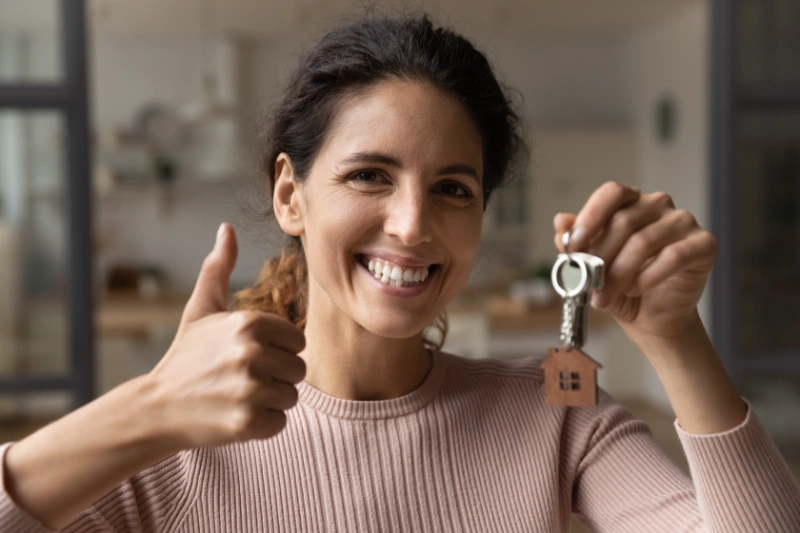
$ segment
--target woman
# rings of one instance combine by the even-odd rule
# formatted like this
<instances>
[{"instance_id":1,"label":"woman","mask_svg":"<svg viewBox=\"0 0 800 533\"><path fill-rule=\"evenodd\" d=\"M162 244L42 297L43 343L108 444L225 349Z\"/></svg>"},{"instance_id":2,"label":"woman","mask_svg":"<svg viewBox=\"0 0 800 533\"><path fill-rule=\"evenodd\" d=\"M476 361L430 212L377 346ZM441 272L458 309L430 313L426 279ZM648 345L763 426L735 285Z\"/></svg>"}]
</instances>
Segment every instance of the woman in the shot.
<instances>
[{"instance_id":1,"label":"woman","mask_svg":"<svg viewBox=\"0 0 800 533\"><path fill-rule=\"evenodd\" d=\"M291 242L280 258L267 264L256 285L236 296L236 312L227 312L228 279L237 257L233 229L222 224L214 249L206 259L173 345L156 368L10 447L3 446L5 485L0 497L0 518L6 531L386 531L568 531L571 510L599 531L800 531L800 490L772 442L726 375L695 309L715 259L715 239L667 197L609 182L595 192L579 213L555 217L555 240L572 228L572 248L600 255L609 265L606 286L592 302L613 315L658 371L677 415L676 427L692 468L694 484L661 454L644 425L603 392L597 407L574 409L546 405L538 358L509 362L459 359L429 345L422 334L466 283L479 247L483 211L518 149L517 117L483 56L464 39L418 18L368 20L330 32L300 64L268 129L265 160L274 214Z\"/></svg>"}]
</instances>

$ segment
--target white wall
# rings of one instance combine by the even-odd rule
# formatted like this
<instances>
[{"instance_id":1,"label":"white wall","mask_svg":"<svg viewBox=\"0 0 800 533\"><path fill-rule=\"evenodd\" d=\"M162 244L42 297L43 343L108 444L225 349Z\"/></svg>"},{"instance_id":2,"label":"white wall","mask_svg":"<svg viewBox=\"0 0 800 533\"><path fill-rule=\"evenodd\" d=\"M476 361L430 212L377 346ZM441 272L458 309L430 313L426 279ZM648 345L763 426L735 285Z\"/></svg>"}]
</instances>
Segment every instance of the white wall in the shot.
<instances>
[{"instance_id":1,"label":"white wall","mask_svg":"<svg viewBox=\"0 0 800 533\"><path fill-rule=\"evenodd\" d=\"M528 40L496 38L486 39L476 44L485 51L501 77L510 87L519 90L524 99L526 115L532 128L576 126L583 128L587 126L614 126L630 124L633 118L628 96L628 85L625 78L626 67L624 50L616 40L542 41L534 37Z\"/></svg>"},{"instance_id":2,"label":"white wall","mask_svg":"<svg viewBox=\"0 0 800 533\"><path fill-rule=\"evenodd\" d=\"M710 223L707 189L709 181L708 158L708 54L709 34L708 5L704 2L691 6L679 15L632 37L625 45L628 84L633 112L636 144L636 170L642 190L650 192L659 190L671 194L677 207L686 209L695 215L702 226L708 228ZM678 115L677 135L670 145L659 144L655 134L654 108L661 95L672 95L677 103ZM651 366L647 363L640 378L642 396L666 411L672 410L661 384ZM708 300L705 296L701 303L701 314L706 325L710 325Z\"/></svg>"},{"instance_id":3,"label":"white wall","mask_svg":"<svg viewBox=\"0 0 800 533\"><path fill-rule=\"evenodd\" d=\"M605 125L630 123L631 111L627 104L624 55L618 43L611 41L549 43L493 38L478 43L487 53L507 83L521 93L524 103L523 112L532 126L558 124ZM150 197L127 195L101 201L98 222L110 226L118 237L116 257L133 257L162 262L169 276L179 287L190 288L193 284L202 259L212 243L216 225L223 220L242 221L242 226L255 236L260 232L261 223L244 221L233 194L253 196L251 192L242 188L233 191L220 187L215 192L210 190L179 197L169 217L161 217L156 208L157 203ZM94 121L100 130L130 123L137 110L151 100L178 106L199 94L203 47L198 40L184 37L136 39L129 37L101 37L93 43L92 61ZM243 136L248 143L254 140L263 111L274 103L287 76L296 63L300 47L309 42L298 39L272 39L245 43L243 53ZM281 238L254 239L246 235L240 250L239 265L233 275L234 283L242 285L252 281L266 258L276 252ZM244 161L240 170L242 179L255 178L257 171L254 161Z\"/></svg>"},{"instance_id":4,"label":"white wall","mask_svg":"<svg viewBox=\"0 0 800 533\"><path fill-rule=\"evenodd\" d=\"M701 2L674 17L622 41L594 40L560 42L493 37L477 40L508 85L520 91L530 128L607 127L633 128L636 159L634 173L644 191L663 190L673 195L678 206L694 212L701 224L708 226L706 141L707 5ZM254 279L265 259L275 253L281 239L262 223L247 220L240 208L240 201L257 199L247 180L257 175L254 161L243 161L239 174L242 180L228 187L201 186L185 188L176 198L168 216L159 208L157 198L144 194L120 194L99 202L97 223L116 232L117 246L110 252L111 258L133 258L161 263L176 286L191 289L202 259L213 244L215 229L221 220L233 221L240 229L240 261L233 275L233 285L245 285ZM176 106L198 96L203 62L202 42L193 37L103 37L92 42L92 95L94 122L98 131L129 124L138 109L152 100ZM275 100L286 76L296 62L302 39L267 39L245 44L243 60L244 136L254 141L261 112ZM610 341L615 353L605 369L609 391L620 397L640 395L667 411L670 407L659 381L643 357L620 331ZM676 96L679 113L678 134L672 146L658 145L653 134L653 105L665 92ZM704 300L701 311L705 320L709 310ZM536 165L536 144L531 155Z\"/></svg>"},{"instance_id":5,"label":"white wall","mask_svg":"<svg viewBox=\"0 0 800 533\"><path fill-rule=\"evenodd\" d=\"M677 205L695 213L702 225L709 223L706 205L706 4L699 4L674 17L623 41L602 40L551 42L493 37L478 41L507 84L521 92L529 128L618 127L622 130L633 126L635 162L634 175L643 191L663 190L673 195ZM202 62L200 43L189 38L139 40L107 37L94 43L93 61L95 122L101 127L127 122L139 106L153 98L177 105L197 95ZM160 260L178 286L191 287L203 256L212 245L215 226L221 220L241 220L239 208L230 191L206 189L178 199L170 218L160 218L154 199L128 197L103 203L100 220L115 224L122 242L120 251L133 257ZM254 138L261 115L280 93L283 81L296 63L299 50L306 41L299 38L250 42L244 48L243 104L245 111L244 133ZM603 373L609 390L618 397L641 396L668 412L671 408L656 375L637 348L618 330L609 337L609 359ZM258 238L259 223L243 222L250 233L243 236L239 266L234 273L234 283L242 285L253 280L265 258L276 252L277 237ZM653 105L663 93L673 94L679 104L678 136L670 147L658 145L653 134ZM244 163L241 174L254 176L252 162ZM534 140L532 164L536 167L537 147ZM702 316L707 317L705 301Z\"/></svg>"}]
</instances>

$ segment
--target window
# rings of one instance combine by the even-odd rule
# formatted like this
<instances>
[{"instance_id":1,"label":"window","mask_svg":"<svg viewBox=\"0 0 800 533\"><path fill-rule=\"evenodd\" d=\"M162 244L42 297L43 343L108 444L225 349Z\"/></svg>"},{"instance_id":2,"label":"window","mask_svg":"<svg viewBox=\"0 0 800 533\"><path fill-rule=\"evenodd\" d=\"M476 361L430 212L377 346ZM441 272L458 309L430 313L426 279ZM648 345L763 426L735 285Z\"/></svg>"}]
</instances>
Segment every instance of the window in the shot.
<instances>
[{"instance_id":1,"label":"window","mask_svg":"<svg viewBox=\"0 0 800 533\"><path fill-rule=\"evenodd\" d=\"M561 371L560 374L560 390L580 390L580 372L565 372Z\"/></svg>"},{"instance_id":2,"label":"window","mask_svg":"<svg viewBox=\"0 0 800 533\"><path fill-rule=\"evenodd\" d=\"M530 218L529 207L528 176L516 176L494 193L497 197L493 199L494 205L494 222L499 229L515 228L524 227Z\"/></svg>"},{"instance_id":3,"label":"window","mask_svg":"<svg viewBox=\"0 0 800 533\"><path fill-rule=\"evenodd\" d=\"M0 179L1 259L8 264L0 279L0 362L13 362L0 373L0 396L69 392L75 409L94 399L94 374L92 258L90 128L88 110L86 39L86 0L0 0Z\"/></svg>"},{"instance_id":4,"label":"window","mask_svg":"<svg viewBox=\"0 0 800 533\"><path fill-rule=\"evenodd\" d=\"M800 313L796 304L800 291L800 258L791 244L800 237L800 68L796 53L800 40L800 4L795 0L742 0L730 3L721 0L713 3L712 111L712 231L719 239L720 256L712 280L712 325L713 339L737 387L747 389L748 383L763 377L797 375L800 371L800 348L796 328Z\"/></svg>"}]
</instances>

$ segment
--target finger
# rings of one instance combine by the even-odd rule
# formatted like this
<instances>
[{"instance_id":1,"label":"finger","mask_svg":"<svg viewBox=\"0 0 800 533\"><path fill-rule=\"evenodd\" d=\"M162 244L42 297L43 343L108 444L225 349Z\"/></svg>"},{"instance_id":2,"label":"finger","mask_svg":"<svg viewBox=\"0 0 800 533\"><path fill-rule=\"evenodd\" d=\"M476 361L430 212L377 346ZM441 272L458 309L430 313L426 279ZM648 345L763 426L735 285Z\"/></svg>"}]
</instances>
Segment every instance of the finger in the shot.
<instances>
[{"instance_id":1,"label":"finger","mask_svg":"<svg viewBox=\"0 0 800 533\"><path fill-rule=\"evenodd\" d=\"M562 241L562 237L565 232L570 230L573 227L576 217L573 213L557 213L555 216L553 221L555 232L554 242L556 247L561 253L565 252Z\"/></svg>"},{"instance_id":2,"label":"finger","mask_svg":"<svg viewBox=\"0 0 800 533\"><path fill-rule=\"evenodd\" d=\"M589 249L589 252L603 259L607 265L611 265L617 256L629 240L631 236L641 231L647 226L660 220L664 215L665 208L656 201L647 199L643 196L642 200L619 210L613 214L609 223L601 235L596 238Z\"/></svg>"},{"instance_id":3,"label":"finger","mask_svg":"<svg viewBox=\"0 0 800 533\"><path fill-rule=\"evenodd\" d=\"M181 326L209 315L227 310L228 293L230 276L235 266L238 250L235 233L232 227L224 222L218 230L215 246L203 262L194 290L185 308L181 322Z\"/></svg>"},{"instance_id":4,"label":"finger","mask_svg":"<svg viewBox=\"0 0 800 533\"><path fill-rule=\"evenodd\" d=\"M658 221L648 225L628 238L617 255L608 265L604 287L599 293L595 301L600 307L605 302L609 302L631 285L643 267L666 247L685 238L698 227L695 219L688 211L674 210L661 217Z\"/></svg>"},{"instance_id":5,"label":"finger","mask_svg":"<svg viewBox=\"0 0 800 533\"><path fill-rule=\"evenodd\" d=\"M253 416L253 423L244 436L245 439L268 439L278 434L286 427L288 419L286 414L283 410L259 409Z\"/></svg>"},{"instance_id":6,"label":"finger","mask_svg":"<svg viewBox=\"0 0 800 533\"><path fill-rule=\"evenodd\" d=\"M276 410L285 410L290 409L296 405L299 397L298 389L293 385L284 382L274 381L270 385L262 387L254 402L259 407L263 409Z\"/></svg>"},{"instance_id":7,"label":"finger","mask_svg":"<svg viewBox=\"0 0 800 533\"><path fill-rule=\"evenodd\" d=\"M284 350L291 353L296 354L303 351L306 345L306 340L303 331L287 319L273 313L259 313L261 315L255 324L255 328L254 333L257 340L266 346L270 345L280 350Z\"/></svg>"},{"instance_id":8,"label":"finger","mask_svg":"<svg viewBox=\"0 0 800 533\"><path fill-rule=\"evenodd\" d=\"M707 272L712 269L717 255L718 246L716 238L710 233L706 231L699 231L686 238L663 249L651 264L645 267L638 275L635 281L625 292L631 296L637 296L644 293L658 285L678 271L694 268Z\"/></svg>"},{"instance_id":9,"label":"finger","mask_svg":"<svg viewBox=\"0 0 800 533\"><path fill-rule=\"evenodd\" d=\"M293 353L275 348L270 348L263 356L255 359L252 363L251 370L253 377L265 382L272 380L283 382L287 384L296 384L301 382L305 378L307 367L305 361L300 357Z\"/></svg>"},{"instance_id":10,"label":"finger","mask_svg":"<svg viewBox=\"0 0 800 533\"><path fill-rule=\"evenodd\" d=\"M578 251L587 248L594 238L604 229L615 212L639 199L641 195L641 190L614 182L607 182L592 194L578 214L570 236L570 251Z\"/></svg>"}]
</instances>

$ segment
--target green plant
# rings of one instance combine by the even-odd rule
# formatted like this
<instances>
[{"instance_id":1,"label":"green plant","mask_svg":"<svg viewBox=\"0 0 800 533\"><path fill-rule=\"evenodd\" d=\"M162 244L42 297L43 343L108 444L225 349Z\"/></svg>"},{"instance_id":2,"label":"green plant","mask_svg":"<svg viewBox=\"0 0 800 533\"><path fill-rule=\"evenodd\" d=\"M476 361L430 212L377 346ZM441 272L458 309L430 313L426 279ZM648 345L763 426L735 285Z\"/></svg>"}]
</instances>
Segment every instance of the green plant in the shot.
<instances>
[{"instance_id":1,"label":"green plant","mask_svg":"<svg viewBox=\"0 0 800 533\"><path fill-rule=\"evenodd\" d=\"M530 267L524 272L523 279L541 279L549 281L551 276L552 264L546 263L540 263Z\"/></svg>"}]
</instances>

